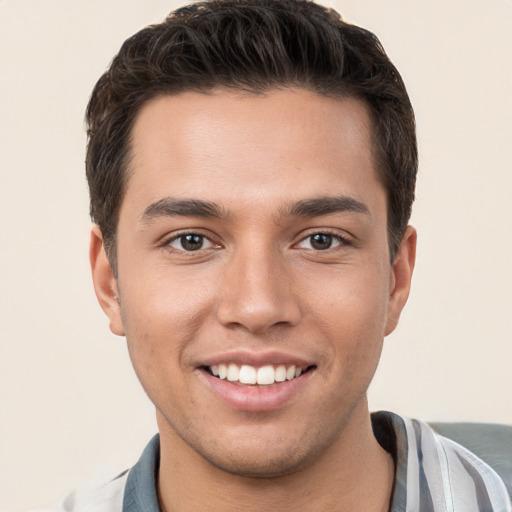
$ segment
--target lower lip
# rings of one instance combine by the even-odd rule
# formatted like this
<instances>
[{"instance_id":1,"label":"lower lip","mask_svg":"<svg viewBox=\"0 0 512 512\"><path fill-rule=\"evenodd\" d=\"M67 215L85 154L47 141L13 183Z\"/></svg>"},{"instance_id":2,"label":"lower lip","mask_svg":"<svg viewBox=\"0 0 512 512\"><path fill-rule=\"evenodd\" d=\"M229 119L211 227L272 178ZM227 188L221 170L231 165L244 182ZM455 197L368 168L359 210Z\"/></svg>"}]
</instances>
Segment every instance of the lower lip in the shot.
<instances>
[{"instance_id":1,"label":"lower lip","mask_svg":"<svg viewBox=\"0 0 512 512\"><path fill-rule=\"evenodd\" d=\"M208 386L213 393L225 403L231 407L242 411L253 412L259 412L275 410L283 406L297 396L310 378L312 372L311 370L294 379L266 386L247 386L235 384L229 381L220 379L202 369L198 371L200 376Z\"/></svg>"}]
</instances>

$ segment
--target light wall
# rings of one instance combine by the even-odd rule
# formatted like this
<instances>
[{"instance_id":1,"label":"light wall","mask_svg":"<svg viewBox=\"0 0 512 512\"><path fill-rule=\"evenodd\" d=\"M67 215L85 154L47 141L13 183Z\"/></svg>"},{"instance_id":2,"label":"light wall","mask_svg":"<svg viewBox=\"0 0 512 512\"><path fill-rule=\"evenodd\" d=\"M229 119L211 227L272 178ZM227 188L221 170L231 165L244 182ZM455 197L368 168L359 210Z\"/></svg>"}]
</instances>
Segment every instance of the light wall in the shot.
<instances>
[{"instance_id":1,"label":"light wall","mask_svg":"<svg viewBox=\"0 0 512 512\"><path fill-rule=\"evenodd\" d=\"M93 293L88 270L88 202L83 168L84 146L83 113L91 88L125 38L144 25L160 20L179 2L130 0L0 0L0 483L0 510L14 512L50 502L79 482L97 475L111 475L133 464L156 428L152 407L136 381L122 340L111 335ZM349 20L374 30L403 74L417 112L421 165L413 223L419 230L418 259L413 291L398 331L386 341L384 355L370 393L371 406L425 419L512 422L512 339L510 324L512 313L512 118L510 50L512 46L512 2L508 0L350 0L329 2Z\"/></svg>"}]
</instances>

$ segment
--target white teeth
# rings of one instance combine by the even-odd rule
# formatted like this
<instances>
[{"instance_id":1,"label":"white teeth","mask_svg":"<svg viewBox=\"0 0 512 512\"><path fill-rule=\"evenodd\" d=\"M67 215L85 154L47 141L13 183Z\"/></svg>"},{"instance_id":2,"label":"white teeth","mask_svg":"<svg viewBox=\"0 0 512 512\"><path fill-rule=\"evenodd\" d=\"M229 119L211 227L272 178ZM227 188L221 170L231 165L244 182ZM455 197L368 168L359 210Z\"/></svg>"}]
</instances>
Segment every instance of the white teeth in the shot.
<instances>
[{"instance_id":1,"label":"white teeth","mask_svg":"<svg viewBox=\"0 0 512 512\"><path fill-rule=\"evenodd\" d=\"M240 369L239 376L239 380L241 383L248 384L256 384L257 380L257 375L256 370L254 367L246 365L242 365Z\"/></svg>"},{"instance_id":2,"label":"white teeth","mask_svg":"<svg viewBox=\"0 0 512 512\"><path fill-rule=\"evenodd\" d=\"M288 368L286 372L286 379L289 380L293 379L295 376L295 366L292 366Z\"/></svg>"},{"instance_id":3,"label":"white teeth","mask_svg":"<svg viewBox=\"0 0 512 512\"><path fill-rule=\"evenodd\" d=\"M219 377L221 379L226 379L227 375L227 366L224 364L220 364L218 365Z\"/></svg>"},{"instance_id":4,"label":"white teeth","mask_svg":"<svg viewBox=\"0 0 512 512\"><path fill-rule=\"evenodd\" d=\"M232 363L228 365L226 364L211 365L210 369L211 373L221 379L226 379L231 382L239 381L240 383L252 385L256 384L261 385L269 385L278 382L283 382L298 377L302 374L302 368L292 365L288 367L284 365L279 365L275 368L271 365L263 366L257 369L253 366L247 365L238 366L237 364Z\"/></svg>"},{"instance_id":5,"label":"white teeth","mask_svg":"<svg viewBox=\"0 0 512 512\"><path fill-rule=\"evenodd\" d=\"M231 364L228 366L227 375L227 380L230 381L238 381L239 379L239 374L240 374L238 366L235 364Z\"/></svg>"},{"instance_id":6,"label":"white teeth","mask_svg":"<svg viewBox=\"0 0 512 512\"><path fill-rule=\"evenodd\" d=\"M286 376L287 372L286 367L283 365L279 365L275 370L275 376L274 378L276 382L282 382L286 380Z\"/></svg>"},{"instance_id":7,"label":"white teeth","mask_svg":"<svg viewBox=\"0 0 512 512\"><path fill-rule=\"evenodd\" d=\"M262 385L266 385L273 384L274 382L274 369L272 366L268 365L269 366L264 366L259 368L257 374L257 384Z\"/></svg>"}]
</instances>

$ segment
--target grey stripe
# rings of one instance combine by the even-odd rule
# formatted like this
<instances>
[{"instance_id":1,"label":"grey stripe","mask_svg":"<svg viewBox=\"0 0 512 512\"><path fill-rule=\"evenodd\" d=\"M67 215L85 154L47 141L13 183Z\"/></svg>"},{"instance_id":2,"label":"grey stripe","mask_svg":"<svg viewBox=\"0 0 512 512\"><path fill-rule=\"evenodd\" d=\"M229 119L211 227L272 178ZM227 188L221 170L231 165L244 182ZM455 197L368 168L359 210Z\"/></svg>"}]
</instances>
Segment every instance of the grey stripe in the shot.
<instances>
[{"instance_id":1,"label":"grey stripe","mask_svg":"<svg viewBox=\"0 0 512 512\"><path fill-rule=\"evenodd\" d=\"M412 419L412 423L416 437L416 445L419 467L419 477L420 499L420 512L435 512L435 509L428 481L425 473L425 469L423 463L422 438L422 433L420 424L416 421Z\"/></svg>"},{"instance_id":2,"label":"grey stripe","mask_svg":"<svg viewBox=\"0 0 512 512\"><path fill-rule=\"evenodd\" d=\"M478 470L458 452L455 452L459 460L462 464L474 482L478 505L479 512L493 512L493 508L491 502L491 500L484 481Z\"/></svg>"}]
</instances>

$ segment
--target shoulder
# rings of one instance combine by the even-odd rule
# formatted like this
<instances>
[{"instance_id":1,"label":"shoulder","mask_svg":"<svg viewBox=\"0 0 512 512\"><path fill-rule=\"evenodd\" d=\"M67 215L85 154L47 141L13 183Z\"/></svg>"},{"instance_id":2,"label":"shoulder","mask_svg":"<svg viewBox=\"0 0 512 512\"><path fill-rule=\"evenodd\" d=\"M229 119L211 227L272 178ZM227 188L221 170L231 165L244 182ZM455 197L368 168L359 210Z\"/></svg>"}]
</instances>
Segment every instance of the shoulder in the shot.
<instances>
[{"instance_id":1,"label":"shoulder","mask_svg":"<svg viewBox=\"0 0 512 512\"><path fill-rule=\"evenodd\" d=\"M489 423L453 422L429 422L429 426L433 428L437 434L450 439L463 446L494 469L503 480L512 498L512 425Z\"/></svg>"},{"instance_id":2,"label":"shoulder","mask_svg":"<svg viewBox=\"0 0 512 512\"><path fill-rule=\"evenodd\" d=\"M122 473L113 479L93 482L74 490L60 503L56 506L45 509L32 510L31 512L109 512L136 511L155 512L159 511L156 483L160 452L159 436L157 433L150 441L144 450L138 462L130 469Z\"/></svg>"},{"instance_id":3,"label":"shoulder","mask_svg":"<svg viewBox=\"0 0 512 512\"><path fill-rule=\"evenodd\" d=\"M464 438L459 436L450 436L456 438L458 442L438 433L430 425L418 420L402 418L406 429L409 449L407 458L408 466L408 477L420 482L420 496L423 487L429 488L431 492L435 489L437 497L442 497L446 505L450 504L456 510L465 510L469 502L478 506L478 510L499 510L507 511L512 510L507 489L503 478L488 464L481 457L485 454L476 455L460 443L464 443ZM506 446L497 446L497 450L505 451Z\"/></svg>"},{"instance_id":4,"label":"shoulder","mask_svg":"<svg viewBox=\"0 0 512 512\"><path fill-rule=\"evenodd\" d=\"M30 512L122 512L122 507L124 492L129 471L125 471L115 478L108 481L96 482L91 482L74 490L60 503L48 509L35 509Z\"/></svg>"},{"instance_id":5,"label":"shoulder","mask_svg":"<svg viewBox=\"0 0 512 512\"><path fill-rule=\"evenodd\" d=\"M391 511L395 512L407 510L415 511L419 510L451 512L469 511L474 512L512 512L512 507L505 482L509 483L512 476L512 467L509 462L499 465L494 457L489 457L489 450L477 450L478 456L473 453L474 447L480 448L488 445L481 440L476 444L467 442L467 435L460 435L461 430L455 423L449 424L450 428L438 428L439 424L430 425L419 420L402 417L396 414L384 411L372 414L372 419L375 435L380 444L393 455L395 462L395 479ZM504 438L491 434L492 441L488 441L494 452L500 454L503 459L510 459L507 449L512 439L512 430ZM472 428L472 439L487 436L481 429L475 433ZM465 428L470 424L462 423Z\"/></svg>"}]
</instances>

